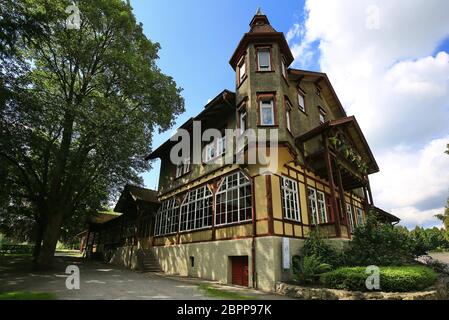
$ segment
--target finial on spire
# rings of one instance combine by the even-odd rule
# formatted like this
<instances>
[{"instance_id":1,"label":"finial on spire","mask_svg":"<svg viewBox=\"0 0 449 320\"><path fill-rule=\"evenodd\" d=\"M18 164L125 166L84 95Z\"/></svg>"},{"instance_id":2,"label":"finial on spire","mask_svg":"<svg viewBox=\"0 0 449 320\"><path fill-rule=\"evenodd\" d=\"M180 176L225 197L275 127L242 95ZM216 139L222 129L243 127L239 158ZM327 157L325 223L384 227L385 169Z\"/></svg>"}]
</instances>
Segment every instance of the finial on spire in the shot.
<instances>
[{"instance_id":1,"label":"finial on spire","mask_svg":"<svg viewBox=\"0 0 449 320\"><path fill-rule=\"evenodd\" d=\"M258 7L257 12L256 10L256 15L264 15L261 9L261 7Z\"/></svg>"}]
</instances>

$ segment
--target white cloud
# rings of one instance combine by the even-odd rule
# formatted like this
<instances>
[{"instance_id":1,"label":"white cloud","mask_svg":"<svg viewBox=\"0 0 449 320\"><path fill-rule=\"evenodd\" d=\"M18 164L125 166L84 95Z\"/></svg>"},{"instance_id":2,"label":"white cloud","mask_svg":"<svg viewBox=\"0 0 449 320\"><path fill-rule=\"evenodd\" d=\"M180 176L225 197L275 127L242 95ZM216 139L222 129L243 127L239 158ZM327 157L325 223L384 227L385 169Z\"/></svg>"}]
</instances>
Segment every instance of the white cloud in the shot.
<instances>
[{"instance_id":1,"label":"white cloud","mask_svg":"<svg viewBox=\"0 0 449 320\"><path fill-rule=\"evenodd\" d=\"M419 211L416 207L430 199L443 199L449 195L449 156L444 153L446 149L446 145L449 141L449 135L443 138L433 140L422 149L418 150L408 147L403 147L399 146L376 155L377 160L381 169L381 173L373 175L371 179L376 202L379 206L387 208L398 215L403 220L403 224L410 226L416 223ZM430 215L436 210L422 210L423 221L437 223L437 219L434 218L434 214L443 212L440 207L445 203L430 203L440 211Z\"/></svg>"},{"instance_id":2,"label":"white cloud","mask_svg":"<svg viewBox=\"0 0 449 320\"><path fill-rule=\"evenodd\" d=\"M348 113L356 116L378 160L381 172L372 177L372 186L376 203L388 210L394 210L408 225L433 219L429 213L445 203L435 204L433 208L418 209L418 204L423 201L440 197L446 192L449 197L449 156L442 154L449 139L449 56L445 51L432 55L439 43L449 35L449 20L447 16L449 0L414 1L406 0L333 0L306 0L306 21L300 26L294 25L289 33L290 45L296 59L294 66L305 67L314 55L312 43L319 42L320 65L322 70L327 73ZM424 221L415 217L421 213Z\"/></svg>"},{"instance_id":3,"label":"white cloud","mask_svg":"<svg viewBox=\"0 0 449 320\"><path fill-rule=\"evenodd\" d=\"M417 225L421 226L432 227L437 227L441 228L443 226L442 222L436 219L434 215L440 214L444 211L444 207L439 208L435 209L421 211L413 207L404 207L392 210L391 213L402 218L405 221L407 221L406 225L412 228Z\"/></svg>"}]
</instances>

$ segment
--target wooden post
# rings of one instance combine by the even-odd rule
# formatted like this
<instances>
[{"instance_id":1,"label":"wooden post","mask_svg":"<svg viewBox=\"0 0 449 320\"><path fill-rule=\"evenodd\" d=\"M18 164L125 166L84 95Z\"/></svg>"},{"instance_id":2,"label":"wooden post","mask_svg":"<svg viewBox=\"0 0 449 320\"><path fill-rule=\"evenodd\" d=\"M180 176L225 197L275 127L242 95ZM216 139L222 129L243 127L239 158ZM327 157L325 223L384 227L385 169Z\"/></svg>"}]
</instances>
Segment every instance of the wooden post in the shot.
<instances>
[{"instance_id":1,"label":"wooden post","mask_svg":"<svg viewBox=\"0 0 449 320\"><path fill-rule=\"evenodd\" d=\"M324 145L324 154L328 175L329 183L331 191L331 197L332 207L334 211L335 222L336 236L341 238L340 216L337 203L335 191L335 183L334 183L332 166L329 149L329 144L327 136L327 134L323 134L322 136Z\"/></svg>"},{"instance_id":2,"label":"wooden post","mask_svg":"<svg viewBox=\"0 0 449 320\"><path fill-rule=\"evenodd\" d=\"M364 198L365 212L368 213L369 207L369 203L368 199L367 188L365 187L363 187Z\"/></svg>"},{"instance_id":3,"label":"wooden post","mask_svg":"<svg viewBox=\"0 0 449 320\"><path fill-rule=\"evenodd\" d=\"M344 190L342 182L341 173L340 169L338 166L338 164L335 165L336 168L338 181L340 197L340 201L342 213L345 218L348 236L348 238L351 238L351 234L349 225L348 216L346 210L346 206Z\"/></svg>"},{"instance_id":4,"label":"wooden post","mask_svg":"<svg viewBox=\"0 0 449 320\"><path fill-rule=\"evenodd\" d=\"M367 183L368 192L370 200L370 205L373 206L374 206L374 203L372 194L370 184L369 179L367 176L368 185Z\"/></svg>"}]
</instances>

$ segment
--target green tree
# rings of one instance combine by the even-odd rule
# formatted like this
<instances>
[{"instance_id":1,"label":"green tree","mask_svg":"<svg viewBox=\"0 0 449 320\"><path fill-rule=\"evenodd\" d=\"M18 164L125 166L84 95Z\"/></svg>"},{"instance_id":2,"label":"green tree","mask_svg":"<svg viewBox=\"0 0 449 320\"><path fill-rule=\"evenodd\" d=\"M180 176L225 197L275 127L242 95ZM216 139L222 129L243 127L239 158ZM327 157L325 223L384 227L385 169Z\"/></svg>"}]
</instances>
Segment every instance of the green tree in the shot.
<instances>
[{"instance_id":1,"label":"green tree","mask_svg":"<svg viewBox=\"0 0 449 320\"><path fill-rule=\"evenodd\" d=\"M447 201L447 207L446 205L444 213L440 214L437 214L435 217L442 221L446 230L449 230L449 197Z\"/></svg>"},{"instance_id":2,"label":"green tree","mask_svg":"<svg viewBox=\"0 0 449 320\"><path fill-rule=\"evenodd\" d=\"M354 232L354 236L346 253L347 262L351 265L362 266L375 265L379 266L394 265L400 265L409 263L413 261L416 255L415 249L415 245L405 228L396 228L390 225L379 222L376 218L374 214L369 214L365 224L356 228Z\"/></svg>"},{"instance_id":3,"label":"green tree","mask_svg":"<svg viewBox=\"0 0 449 320\"><path fill-rule=\"evenodd\" d=\"M43 269L50 264L63 226L73 217L96 211L127 182L142 183L138 175L150 168L143 156L149 153L154 130L164 131L172 126L174 117L185 110L181 92L172 78L163 74L156 64L160 47L158 43L153 43L143 34L142 25L137 23L130 6L119 0L77 1L81 17L80 29L68 29L66 25L68 14L64 11L71 2L63 0L21 0L6 2L14 14L6 20L0 20L9 26L10 36L2 36L0 41L10 44L0 55L1 85L3 101L0 105L0 160L6 164L0 175L10 187L2 205L15 202L32 209L38 232L36 238L36 266ZM30 30L24 26L33 25Z\"/></svg>"}]
</instances>

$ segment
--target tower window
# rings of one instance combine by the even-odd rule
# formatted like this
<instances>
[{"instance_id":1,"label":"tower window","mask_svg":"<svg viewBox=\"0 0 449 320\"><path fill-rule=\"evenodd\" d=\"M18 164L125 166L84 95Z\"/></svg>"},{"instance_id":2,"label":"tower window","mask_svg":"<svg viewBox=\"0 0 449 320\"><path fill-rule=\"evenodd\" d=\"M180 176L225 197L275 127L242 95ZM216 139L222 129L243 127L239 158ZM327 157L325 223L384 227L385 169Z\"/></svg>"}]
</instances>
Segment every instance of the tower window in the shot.
<instances>
[{"instance_id":1,"label":"tower window","mask_svg":"<svg viewBox=\"0 0 449 320\"><path fill-rule=\"evenodd\" d=\"M289 102L287 100L286 102L286 126L289 132L290 131L291 133L291 106Z\"/></svg>"},{"instance_id":2,"label":"tower window","mask_svg":"<svg viewBox=\"0 0 449 320\"><path fill-rule=\"evenodd\" d=\"M302 92L298 90L298 106L301 111L305 113L306 112L305 105L305 97L303 93Z\"/></svg>"},{"instance_id":3,"label":"tower window","mask_svg":"<svg viewBox=\"0 0 449 320\"><path fill-rule=\"evenodd\" d=\"M239 84L240 84L245 80L246 76L246 66L245 55L241 60L238 66L238 72Z\"/></svg>"},{"instance_id":4,"label":"tower window","mask_svg":"<svg viewBox=\"0 0 449 320\"><path fill-rule=\"evenodd\" d=\"M326 122L326 113L320 106L319 108L319 118L320 124L324 124L322 123Z\"/></svg>"},{"instance_id":5,"label":"tower window","mask_svg":"<svg viewBox=\"0 0 449 320\"><path fill-rule=\"evenodd\" d=\"M274 103L273 98L264 98L259 101L260 113L260 125L267 126L275 125L274 114Z\"/></svg>"},{"instance_id":6,"label":"tower window","mask_svg":"<svg viewBox=\"0 0 449 320\"><path fill-rule=\"evenodd\" d=\"M257 50L258 64L258 71L271 71L271 52L270 48L261 48Z\"/></svg>"},{"instance_id":7,"label":"tower window","mask_svg":"<svg viewBox=\"0 0 449 320\"><path fill-rule=\"evenodd\" d=\"M285 76L283 77L287 79L287 69L286 65L285 60L284 58L281 59L282 69L282 75Z\"/></svg>"},{"instance_id":8,"label":"tower window","mask_svg":"<svg viewBox=\"0 0 449 320\"><path fill-rule=\"evenodd\" d=\"M246 131L247 127L247 114L246 109L242 109L239 113L239 123L240 133L242 134Z\"/></svg>"}]
</instances>

